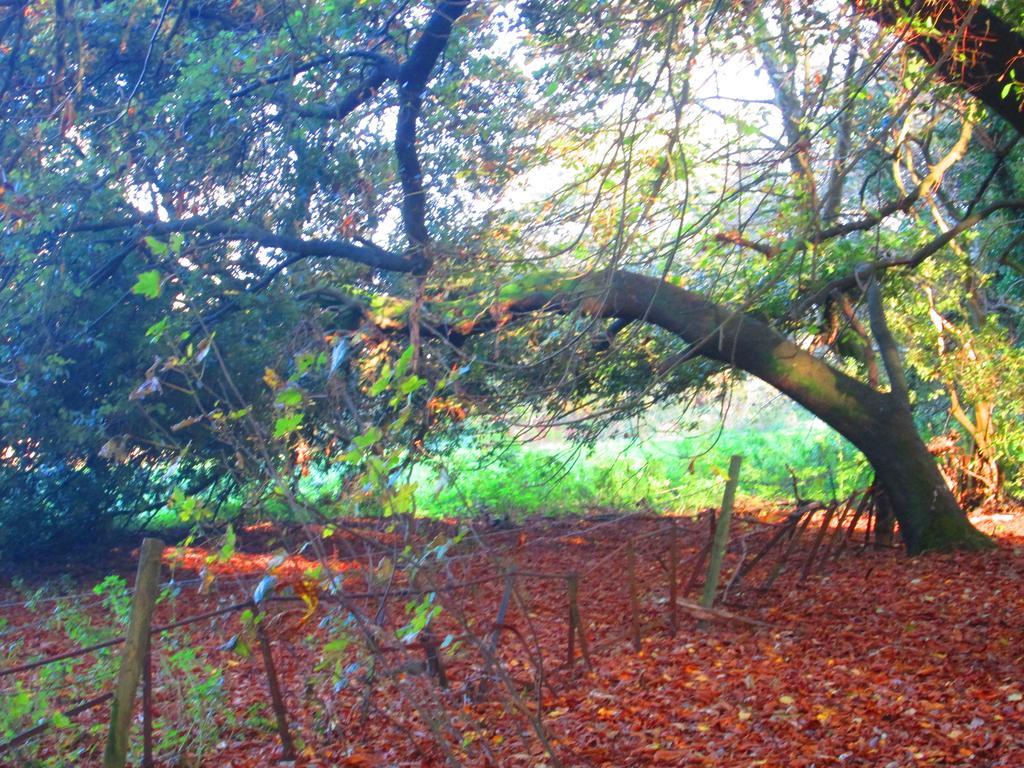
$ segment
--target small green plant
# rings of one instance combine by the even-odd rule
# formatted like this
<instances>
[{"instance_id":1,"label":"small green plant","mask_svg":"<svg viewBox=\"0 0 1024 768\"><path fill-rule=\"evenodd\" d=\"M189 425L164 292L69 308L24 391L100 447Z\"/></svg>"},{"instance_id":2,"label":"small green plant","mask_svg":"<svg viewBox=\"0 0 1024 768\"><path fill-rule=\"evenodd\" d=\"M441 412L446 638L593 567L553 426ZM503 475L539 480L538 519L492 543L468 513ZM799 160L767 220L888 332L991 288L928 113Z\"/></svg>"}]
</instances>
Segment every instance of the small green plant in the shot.
<instances>
[{"instance_id":1,"label":"small green plant","mask_svg":"<svg viewBox=\"0 0 1024 768\"><path fill-rule=\"evenodd\" d=\"M0 736L5 740L38 723L48 721L54 725L48 737L57 741L56 757L39 757L39 741L28 742L19 753L20 764L44 768L67 765L85 757L89 747L81 746L80 729L61 713L69 706L110 686L116 671L117 649L101 649L88 657L61 660L38 667L27 680L17 682L12 691L0 696ZM118 576L110 576L94 587L93 592L100 597L101 611L91 611L80 602L59 596L69 588L65 583L59 591L49 584L29 589L21 581L15 584L33 621L38 621L47 635L66 638L68 648L84 647L111 639L122 632L130 611L130 597L125 580ZM5 657L27 659L23 634L15 632L14 638L0 646Z\"/></svg>"},{"instance_id":2,"label":"small green plant","mask_svg":"<svg viewBox=\"0 0 1024 768\"><path fill-rule=\"evenodd\" d=\"M92 589L95 595L102 596L102 603L118 624L127 625L130 616L131 606L131 597L125 578L115 575L109 575Z\"/></svg>"},{"instance_id":3,"label":"small green plant","mask_svg":"<svg viewBox=\"0 0 1024 768\"><path fill-rule=\"evenodd\" d=\"M165 709L154 721L155 731L158 735L157 752L185 756L200 760L218 740L223 728L235 725L235 716L226 705L223 672L218 668L200 659L197 648L188 644L188 636L176 640L159 659L160 682L172 689L176 706Z\"/></svg>"},{"instance_id":4,"label":"small green plant","mask_svg":"<svg viewBox=\"0 0 1024 768\"><path fill-rule=\"evenodd\" d=\"M277 732L277 725L276 721L265 702L257 701L248 706L241 719L241 726L261 732L273 734Z\"/></svg>"}]
</instances>

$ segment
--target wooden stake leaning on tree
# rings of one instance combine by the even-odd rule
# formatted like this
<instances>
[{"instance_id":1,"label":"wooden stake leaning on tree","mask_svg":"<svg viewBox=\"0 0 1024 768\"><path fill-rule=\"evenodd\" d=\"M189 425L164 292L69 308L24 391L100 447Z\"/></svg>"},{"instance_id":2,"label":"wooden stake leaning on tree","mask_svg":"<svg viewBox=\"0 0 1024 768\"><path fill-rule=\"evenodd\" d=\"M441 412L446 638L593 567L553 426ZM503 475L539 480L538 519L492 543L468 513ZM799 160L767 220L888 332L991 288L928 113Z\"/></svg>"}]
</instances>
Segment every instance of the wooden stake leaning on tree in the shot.
<instances>
[{"instance_id":1,"label":"wooden stake leaning on tree","mask_svg":"<svg viewBox=\"0 0 1024 768\"><path fill-rule=\"evenodd\" d=\"M763 592L770 590L775 581L781 573L786 563L801 539L803 534L810 524L816 512L823 507L815 503L807 507L802 514L802 518L798 525L794 527L786 548L775 565L769 576L758 589Z\"/></svg>"},{"instance_id":2,"label":"wooden stake leaning on tree","mask_svg":"<svg viewBox=\"0 0 1024 768\"><path fill-rule=\"evenodd\" d=\"M721 512L718 517L701 603L704 608L712 608L719 583L723 562L728 543L729 533L742 456L733 455L730 462L729 472L723 499Z\"/></svg>"},{"instance_id":3,"label":"wooden stake leaning on tree","mask_svg":"<svg viewBox=\"0 0 1024 768\"><path fill-rule=\"evenodd\" d=\"M149 652L151 620L156 600L162 554L165 546L163 541L152 538L144 538L141 546L130 620L114 690L108 735L103 760L103 768L124 768L127 759L133 707L145 660Z\"/></svg>"},{"instance_id":4,"label":"wooden stake leaning on tree","mask_svg":"<svg viewBox=\"0 0 1024 768\"><path fill-rule=\"evenodd\" d=\"M807 578L811 571L813 563L816 558L822 543L827 533L833 517L836 511L835 502L828 506L825 514L815 538L811 549L802 569L800 577L801 582Z\"/></svg>"},{"instance_id":5,"label":"wooden stake leaning on tree","mask_svg":"<svg viewBox=\"0 0 1024 768\"><path fill-rule=\"evenodd\" d=\"M818 571L823 571L832 557L839 542L842 538L846 527L847 522L853 515L855 511L854 503L859 493L855 492L844 501L836 518L835 522L835 526L819 559L818 566Z\"/></svg>"},{"instance_id":6,"label":"wooden stake leaning on tree","mask_svg":"<svg viewBox=\"0 0 1024 768\"><path fill-rule=\"evenodd\" d=\"M874 490L874 486L869 486L864 492L849 525L845 530L833 555L833 559L837 560L853 537L857 525L860 519L869 505L873 496Z\"/></svg>"}]
</instances>

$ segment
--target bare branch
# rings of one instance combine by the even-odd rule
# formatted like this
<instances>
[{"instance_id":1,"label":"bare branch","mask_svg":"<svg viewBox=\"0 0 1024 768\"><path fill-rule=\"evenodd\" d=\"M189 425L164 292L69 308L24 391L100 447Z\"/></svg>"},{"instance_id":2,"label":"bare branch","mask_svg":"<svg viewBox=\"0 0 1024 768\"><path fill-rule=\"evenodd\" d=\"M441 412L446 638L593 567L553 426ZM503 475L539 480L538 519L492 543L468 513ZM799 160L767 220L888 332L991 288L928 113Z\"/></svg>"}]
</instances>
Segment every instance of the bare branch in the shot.
<instances>
[{"instance_id":1,"label":"bare branch","mask_svg":"<svg viewBox=\"0 0 1024 768\"><path fill-rule=\"evenodd\" d=\"M196 232L217 236L230 241L242 241L295 254L303 258L316 257L340 258L388 271L405 272L417 272L416 264L406 255L393 253L368 242L356 242L336 240L306 239L289 235L276 234L247 223L199 217L166 221L161 221L153 217L138 217L116 220L101 221L69 228L70 232L96 232L120 229L128 230L138 229L151 235L164 235L176 232Z\"/></svg>"},{"instance_id":2,"label":"bare branch","mask_svg":"<svg viewBox=\"0 0 1024 768\"><path fill-rule=\"evenodd\" d=\"M872 331L879 348L882 360L889 378L891 393L900 403L909 408L909 391L897 344L886 322L878 278L872 274L867 290L870 322Z\"/></svg>"},{"instance_id":3,"label":"bare branch","mask_svg":"<svg viewBox=\"0 0 1024 768\"><path fill-rule=\"evenodd\" d=\"M358 56L369 59L374 66L370 74L357 87L333 101L315 104L300 104L290 99L280 99L286 109L302 117L329 120L342 120L360 106L374 97L379 90L387 81L397 79L399 70L398 64L392 59L379 53L359 51L350 53L349 56Z\"/></svg>"},{"instance_id":4,"label":"bare branch","mask_svg":"<svg viewBox=\"0 0 1024 768\"><path fill-rule=\"evenodd\" d=\"M1024 200L1005 200L988 206L977 213L967 217L945 232L941 234L906 258L878 260L867 266L876 276L893 267L905 267L913 269L940 250L957 236L970 229L994 213L1003 210L1024 210ZM831 281L807 294L796 303L789 314L789 318L799 318L812 306L821 303L834 291L843 292L851 290L859 286L856 274L849 274Z\"/></svg>"}]
</instances>

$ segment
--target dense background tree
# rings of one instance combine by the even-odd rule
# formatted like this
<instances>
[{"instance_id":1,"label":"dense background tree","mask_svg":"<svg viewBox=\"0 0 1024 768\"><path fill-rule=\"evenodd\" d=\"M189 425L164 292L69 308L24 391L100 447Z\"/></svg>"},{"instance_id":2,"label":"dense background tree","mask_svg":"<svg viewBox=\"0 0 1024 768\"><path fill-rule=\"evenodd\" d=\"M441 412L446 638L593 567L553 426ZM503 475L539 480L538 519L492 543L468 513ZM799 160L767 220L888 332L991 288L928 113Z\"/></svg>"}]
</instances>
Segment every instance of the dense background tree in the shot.
<instances>
[{"instance_id":1,"label":"dense background tree","mask_svg":"<svg viewBox=\"0 0 1024 768\"><path fill-rule=\"evenodd\" d=\"M3 468L0 483L17 490L53 475L63 490L89 483L109 495L92 506L124 514L169 498L188 515L210 507L228 485L277 496L311 514L295 484L312 462L341 469L353 499L370 488L394 512L410 503L401 469L430 455L470 412L497 416L520 404L556 417L586 409L623 416L705 386L711 374L731 366L762 378L830 424L863 451L894 506L908 549L983 545L938 472L918 430L948 410L970 440L979 476L994 489L1012 468L1008 449L1017 438L1016 383L999 374L1018 367L1018 130L1011 106L1021 99L1015 71L972 68L973 14L928 27L916 6L881 4L823 10L810 3L494 3L284 2L275 4L108 2L4 3L0 12L2 212L0 284ZM49 493L3 492L10 510ZM62 506L56 527L94 525ZM137 500L110 489L143 488ZM883 35L868 16L899 33Z\"/></svg>"}]
</instances>

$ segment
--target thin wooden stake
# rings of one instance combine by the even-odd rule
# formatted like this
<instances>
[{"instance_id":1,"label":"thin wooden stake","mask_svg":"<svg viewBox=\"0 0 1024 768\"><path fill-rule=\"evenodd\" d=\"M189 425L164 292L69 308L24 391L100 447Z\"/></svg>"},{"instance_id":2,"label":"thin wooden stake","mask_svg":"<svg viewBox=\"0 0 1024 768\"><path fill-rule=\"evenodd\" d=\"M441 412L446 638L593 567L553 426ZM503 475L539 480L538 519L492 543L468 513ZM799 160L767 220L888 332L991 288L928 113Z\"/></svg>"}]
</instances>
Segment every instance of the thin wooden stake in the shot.
<instances>
[{"instance_id":1,"label":"thin wooden stake","mask_svg":"<svg viewBox=\"0 0 1024 768\"><path fill-rule=\"evenodd\" d=\"M491 634L483 648L485 662L489 657L494 659L495 666L499 663L497 656L500 641L501 627L505 624L507 614L514 591L515 571L509 570L504 577L504 587L497 614ZM481 682L480 695L487 691L487 682Z\"/></svg>"},{"instance_id":2,"label":"thin wooden stake","mask_svg":"<svg viewBox=\"0 0 1024 768\"><path fill-rule=\"evenodd\" d=\"M421 637L421 644L423 648L426 662L427 670L429 674L436 678L438 684L441 689L447 689L449 685L445 669L440 655L437 641L433 634L428 628L423 631Z\"/></svg>"},{"instance_id":3,"label":"thin wooden stake","mask_svg":"<svg viewBox=\"0 0 1024 768\"><path fill-rule=\"evenodd\" d=\"M142 698L143 720L143 753L142 768L153 768L153 732L152 709L152 639L144 659L142 684L143 688Z\"/></svg>"},{"instance_id":4,"label":"thin wooden stake","mask_svg":"<svg viewBox=\"0 0 1024 768\"><path fill-rule=\"evenodd\" d=\"M717 523L702 598L701 605L706 608L712 608L719 583L724 558L727 547L730 527L742 456L735 455L731 457L728 478L723 498L722 507Z\"/></svg>"},{"instance_id":5,"label":"thin wooden stake","mask_svg":"<svg viewBox=\"0 0 1024 768\"><path fill-rule=\"evenodd\" d=\"M627 559L627 575L629 598L632 641L635 652L639 652L642 647L642 642L639 617L639 610L636 575L636 557L634 544L630 542L628 546Z\"/></svg>"},{"instance_id":6,"label":"thin wooden stake","mask_svg":"<svg viewBox=\"0 0 1024 768\"><path fill-rule=\"evenodd\" d=\"M676 637L678 627L677 616L677 601L678 597L677 592L678 539L676 519L672 518L669 534L669 633L672 638Z\"/></svg>"},{"instance_id":7,"label":"thin wooden stake","mask_svg":"<svg viewBox=\"0 0 1024 768\"><path fill-rule=\"evenodd\" d=\"M585 632L578 605L578 574L570 573L567 577L570 617L571 615L570 629L575 628L579 640L580 650L588 669L593 669L591 661ZM570 667L574 662L574 655L570 662ZM570 641L570 651L573 645Z\"/></svg>"},{"instance_id":8,"label":"thin wooden stake","mask_svg":"<svg viewBox=\"0 0 1024 768\"><path fill-rule=\"evenodd\" d=\"M799 581L803 582L810 573L814 561L820 548L836 510L835 505L830 505L827 509L822 522L816 535L811 549L802 569Z\"/></svg>"},{"instance_id":9,"label":"thin wooden stake","mask_svg":"<svg viewBox=\"0 0 1024 768\"><path fill-rule=\"evenodd\" d=\"M575 612L573 609L572 584L571 577L567 577L566 581L567 585L567 599L568 621L566 665L572 675L575 673L575 640L576 636L575 617Z\"/></svg>"},{"instance_id":10,"label":"thin wooden stake","mask_svg":"<svg viewBox=\"0 0 1024 768\"><path fill-rule=\"evenodd\" d=\"M791 513L790 517L783 523L779 524L776 530L755 557L740 568L736 580L737 584L741 582L744 577L757 566L760 561L788 534L792 535L802 516L802 512Z\"/></svg>"},{"instance_id":11,"label":"thin wooden stake","mask_svg":"<svg viewBox=\"0 0 1024 768\"><path fill-rule=\"evenodd\" d=\"M110 723L103 761L104 768L124 768L127 759L133 707L150 641L150 627L156 599L162 555L165 546L163 542L154 538L145 538L141 545L129 626L127 631L111 707Z\"/></svg>"},{"instance_id":12,"label":"thin wooden stake","mask_svg":"<svg viewBox=\"0 0 1024 768\"><path fill-rule=\"evenodd\" d=\"M705 568L705 564L713 543L713 532L708 542L704 545L698 554L693 567L682 591L683 595L687 595L692 590L699 580L700 574L704 572Z\"/></svg>"},{"instance_id":13,"label":"thin wooden stake","mask_svg":"<svg viewBox=\"0 0 1024 768\"><path fill-rule=\"evenodd\" d=\"M810 507L804 514L800 523L793 528L787 547L774 567L771 573L759 589L762 591L768 591L775 582L803 534L813 518L814 514L820 507Z\"/></svg>"},{"instance_id":14,"label":"thin wooden stake","mask_svg":"<svg viewBox=\"0 0 1024 768\"><path fill-rule=\"evenodd\" d=\"M490 652L496 654L500 640L500 632L501 626L505 623L507 614L510 604L514 589L515 575L514 571L509 571L504 578L504 587L497 614L494 628L489 643Z\"/></svg>"},{"instance_id":15,"label":"thin wooden stake","mask_svg":"<svg viewBox=\"0 0 1024 768\"><path fill-rule=\"evenodd\" d=\"M851 521L840 541L833 556L836 561L840 556L855 533L856 527L860 519L867 508L873 493L873 489L869 487L864 493Z\"/></svg>"},{"instance_id":16,"label":"thin wooden stake","mask_svg":"<svg viewBox=\"0 0 1024 768\"><path fill-rule=\"evenodd\" d=\"M270 643L261 622L258 607L254 602L252 607L253 611L255 632L259 643L268 681L268 685L279 734L282 744L282 759L287 760L295 760L296 754L289 727L288 716L277 675Z\"/></svg>"},{"instance_id":17,"label":"thin wooden stake","mask_svg":"<svg viewBox=\"0 0 1024 768\"><path fill-rule=\"evenodd\" d=\"M862 549L867 547L870 544L873 530L874 523L877 512L877 505L875 502L874 497L872 497L872 502L867 508L867 514L866 529Z\"/></svg>"},{"instance_id":18,"label":"thin wooden stake","mask_svg":"<svg viewBox=\"0 0 1024 768\"><path fill-rule=\"evenodd\" d=\"M854 512L853 503L855 496L851 495L844 503L836 519L835 529L829 537L825 548L820 557L818 567L819 571L823 570L831 557L844 531L846 522Z\"/></svg>"}]
</instances>

